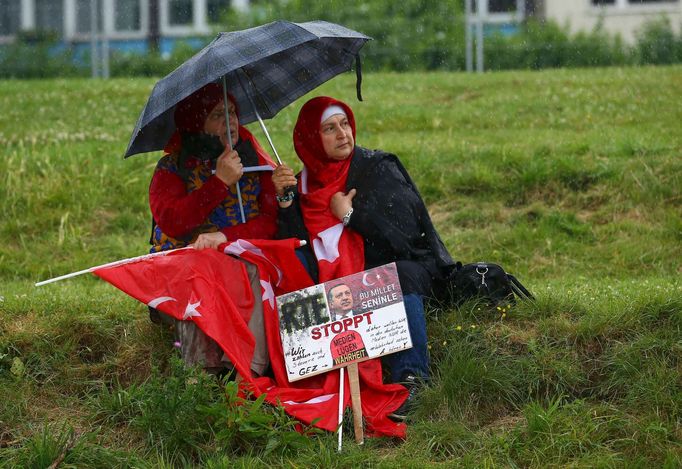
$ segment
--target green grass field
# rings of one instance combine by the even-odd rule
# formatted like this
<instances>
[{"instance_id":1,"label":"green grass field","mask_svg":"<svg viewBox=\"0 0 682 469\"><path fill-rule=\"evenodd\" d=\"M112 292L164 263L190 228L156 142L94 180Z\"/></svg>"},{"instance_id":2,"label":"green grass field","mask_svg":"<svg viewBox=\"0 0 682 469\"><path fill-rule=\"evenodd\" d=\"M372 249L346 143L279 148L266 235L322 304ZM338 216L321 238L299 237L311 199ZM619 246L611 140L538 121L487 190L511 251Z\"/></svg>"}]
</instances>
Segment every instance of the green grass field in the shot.
<instances>
[{"instance_id":1,"label":"green grass field","mask_svg":"<svg viewBox=\"0 0 682 469\"><path fill-rule=\"evenodd\" d=\"M332 95L350 103L357 115L359 144L398 153L418 185L452 256L465 262L481 260L501 263L536 294L538 302L517 304L503 312L468 303L459 309L432 309L428 312L434 382L423 392L405 442L377 438L358 448L348 433L343 453L337 454L334 434L299 435L283 412L250 401L234 408L234 387L223 390L201 371L184 368L173 355L171 333L148 322L146 307L94 277L84 276L37 288L36 281L146 252L149 232L148 183L159 153L122 159L131 131L154 80L96 80L4 81L0 87L0 447L0 467L46 467L57 461L64 467L529 467L681 467L682 463L682 67L495 73L481 76L460 74L368 74L364 81L364 103L355 101L353 76L338 77L314 93ZM268 123L281 157L298 169L290 134L303 98Z\"/></svg>"}]
</instances>

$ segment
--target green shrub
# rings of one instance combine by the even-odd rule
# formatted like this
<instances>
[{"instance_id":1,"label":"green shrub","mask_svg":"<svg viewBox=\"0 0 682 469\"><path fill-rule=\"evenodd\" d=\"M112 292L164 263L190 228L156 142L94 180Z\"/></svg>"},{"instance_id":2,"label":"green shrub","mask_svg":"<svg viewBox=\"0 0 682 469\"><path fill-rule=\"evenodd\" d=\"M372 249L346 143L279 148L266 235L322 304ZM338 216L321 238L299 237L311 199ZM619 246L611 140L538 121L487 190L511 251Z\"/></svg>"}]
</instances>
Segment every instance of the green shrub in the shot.
<instances>
[{"instance_id":1,"label":"green shrub","mask_svg":"<svg viewBox=\"0 0 682 469\"><path fill-rule=\"evenodd\" d=\"M196 48L185 42L180 42L176 44L169 57L163 57L159 52L152 52L143 55L138 53L125 53L114 51L111 58L111 75L115 77L138 76L156 77L167 75L197 52Z\"/></svg>"},{"instance_id":2,"label":"green shrub","mask_svg":"<svg viewBox=\"0 0 682 469\"><path fill-rule=\"evenodd\" d=\"M672 29L671 22L667 17L663 16L661 18L647 22L637 36L637 40L635 51L639 63L644 64L666 64L679 63L682 59L682 32L677 38Z\"/></svg>"},{"instance_id":3,"label":"green shrub","mask_svg":"<svg viewBox=\"0 0 682 469\"><path fill-rule=\"evenodd\" d=\"M517 34L506 36L496 33L485 39L485 68L491 70L517 69L519 68L536 69L563 67L580 67L622 65L628 62L627 49L618 36L611 36L604 31L601 22L590 32L578 32L572 37L566 28L562 28L553 21L542 22L532 19L521 26Z\"/></svg>"},{"instance_id":4,"label":"green shrub","mask_svg":"<svg viewBox=\"0 0 682 469\"><path fill-rule=\"evenodd\" d=\"M39 31L26 31L18 35L17 40L13 43L0 48L0 79L15 78L43 78L59 76L63 77L72 76L86 76L89 70L76 64L72 49L59 46L55 35Z\"/></svg>"},{"instance_id":5,"label":"green shrub","mask_svg":"<svg viewBox=\"0 0 682 469\"><path fill-rule=\"evenodd\" d=\"M464 30L460 20L464 2L444 2L436 0L404 0L400 2L351 0L324 2L312 0L278 0L271 2L258 2L246 13L231 12L225 19L236 30L255 26L279 19L301 22L317 19L338 23L363 33L375 39L362 49L363 65L368 70L389 70L400 71L420 69L442 69L451 70L462 69L464 65Z\"/></svg>"},{"instance_id":6,"label":"green shrub","mask_svg":"<svg viewBox=\"0 0 682 469\"><path fill-rule=\"evenodd\" d=\"M571 51L567 56L565 66L570 67L589 67L602 66L625 65L631 61L629 57L627 48L619 36L611 36L603 30L601 22L591 32L579 32L573 37L571 45Z\"/></svg>"}]
</instances>

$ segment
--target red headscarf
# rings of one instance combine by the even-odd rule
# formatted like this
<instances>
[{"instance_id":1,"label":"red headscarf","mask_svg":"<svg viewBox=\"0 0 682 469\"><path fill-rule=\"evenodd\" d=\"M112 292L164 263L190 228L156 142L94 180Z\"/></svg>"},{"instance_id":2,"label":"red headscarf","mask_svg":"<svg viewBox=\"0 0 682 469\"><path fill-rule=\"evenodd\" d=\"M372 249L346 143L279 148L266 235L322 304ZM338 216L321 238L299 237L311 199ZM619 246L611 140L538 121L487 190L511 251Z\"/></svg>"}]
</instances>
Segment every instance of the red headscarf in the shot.
<instances>
[{"instance_id":1,"label":"red headscarf","mask_svg":"<svg viewBox=\"0 0 682 469\"><path fill-rule=\"evenodd\" d=\"M186 98L176 105L174 119L177 129L182 131L199 132L203 130L204 123L209 114L219 102L223 100L223 91L222 86L215 83L209 83ZM228 95L231 102L236 106L235 100L232 95Z\"/></svg>"},{"instance_id":2,"label":"red headscarf","mask_svg":"<svg viewBox=\"0 0 682 469\"><path fill-rule=\"evenodd\" d=\"M174 113L174 119L176 126L176 130L167 143L164 151L169 154L181 149L181 132L191 132L196 133L203 132L204 124L209 114L224 97L222 86L216 83L209 83L178 103ZM248 129L240 125L237 130L240 140L249 140L259 157L260 164L269 164L272 168L276 166L270 157L260 145ZM235 98L228 93L228 98L235 107L235 111L239 116L239 110ZM234 146L238 142L232 142Z\"/></svg>"},{"instance_id":3,"label":"red headscarf","mask_svg":"<svg viewBox=\"0 0 682 469\"><path fill-rule=\"evenodd\" d=\"M335 160L328 157L323 147L320 131L321 117L327 108L334 105L343 109L349 121L354 139L356 134L355 120L352 110L344 103L333 98L323 96L311 99L301 109L293 133L294 147L299 157L305 165L299 186L301 205L305 225L310 234L315 254L318 260L320 281L326 281L364 270L364 243L362 237L354 231L345 227L331 212L329 205L332 196L339 191L345 192L345 186L354 150L346 160Z\"/></svg>"}]
</instances>

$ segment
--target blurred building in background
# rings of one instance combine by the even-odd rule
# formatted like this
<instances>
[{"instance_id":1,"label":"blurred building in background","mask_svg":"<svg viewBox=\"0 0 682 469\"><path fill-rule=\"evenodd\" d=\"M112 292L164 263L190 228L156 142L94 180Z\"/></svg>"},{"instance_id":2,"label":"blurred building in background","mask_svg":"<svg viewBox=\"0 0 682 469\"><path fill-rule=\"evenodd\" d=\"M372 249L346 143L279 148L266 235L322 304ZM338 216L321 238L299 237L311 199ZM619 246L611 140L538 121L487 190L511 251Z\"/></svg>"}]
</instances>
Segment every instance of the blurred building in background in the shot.
<instances>
[{"instance_id":1,"label":"blurred building in background","mask_svg":"<svg viewBox=\"0 0 682 469\"><path fill-rule=\"evenodd\" d=\"M592 31L599 23L607 33L621 36L625 43L631 44L635 41L637 33L646 22L664 16L668 17L673 27L679 31L682 20L682 0L470 0L472 4L472 14L477 16L477 9L480 4L484 22L487 26L486 30L512 34L517 30L518 24L526 19L551 20L562 26L567 26L570 32Z\"/></svg>"},{"instance_id":2,"label":"blurred building in background","mask_svg":"<svg viewBox=\"0 0 682 469\"><path fill-rule=\"evenodd\" d=\"M672 26L678 30L682 21L682 2L678 0L531 0L526 2L528 13L532 16L542 19L552 20L563 26L568 26L571 32L586 31L592 30L597 24L601 24L606 32L620 35L625 42L630 44L635 41L637 32L641 30L643 25L647 22L662 16L667 16L671 22Z\"/></svg>"},{"instance_id":3,"label":"blurred building in background","mask_svg":"<svg viewBox=\"0 0 682 469\"><path fill-rule=\"evenodd\" d=\"M214 27L228 8L247 9L249 0L0 0L0 42L12 42L20 31L49 31L55 33L63 43L79 47L89 47L93 22L92 7L96 12L96 32L106 36L110 42L110 47L115 50L144 52L154 47L165 54L172 49L176 40L181 39L185 41L212 34Z\"/></svg>"},{"instance_id":4,"label":"blurred building in background","mask_svg":"<svg viewBox=\"0 0 682 469\"><path fill-rule=\"evenodd\" d=\"M93 23L100 40L105 36L111 49L126 52L144 52L157 49L163 54L168 54L179 40L200 48L216 30L227 30L226 24L218 25L225 12L231 7L243 11L254 5L267 5L269 0L131 0L0 0L0 44L13 42L21 32L50 32L64 45L83 50L90 47ZM682 0L471 0L472 14L477 18L479 9L487 32L497 31L507 35L517 33L520 23L529 18L553 21L573 32L592 30L599 23L607 33L620 35L626 43L633 43L637 33L646 22L664 15L668 17L673 27L678 31L682 22ZM98 13L93 17L92 8Z\"/></svg>"}]
</instances>

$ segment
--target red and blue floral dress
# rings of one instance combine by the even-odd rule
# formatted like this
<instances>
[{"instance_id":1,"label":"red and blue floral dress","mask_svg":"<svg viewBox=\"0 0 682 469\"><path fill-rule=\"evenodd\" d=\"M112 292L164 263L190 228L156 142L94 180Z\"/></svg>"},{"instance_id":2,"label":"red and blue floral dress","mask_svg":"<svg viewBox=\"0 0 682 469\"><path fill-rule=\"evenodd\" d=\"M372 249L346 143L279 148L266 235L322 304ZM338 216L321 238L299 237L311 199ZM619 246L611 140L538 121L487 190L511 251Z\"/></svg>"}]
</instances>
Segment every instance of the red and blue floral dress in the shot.
<instances>
[{"instance_id":1,"label":"red and blue floral dress","mask_svg":"<svg viewBox=\"0 0 682 469\"><path fill-rule=\"evenodd\" d=\"M246 222L242 224L237 194L235 189L229 187L213 174L214 162L191 157L184 162L184 168L178 168L178 153L166 154L157 164L149 189L150 206L155 223L150 240L152 244L151 252L157 252L186 246L191 243L202 233L220 231L224 233L229 241L241 238L273 238L277 229L277 206L274 187L271 180L271 171L245 173L238 183L241 191L242 203Z\"/></svg>"}]
</instances>

